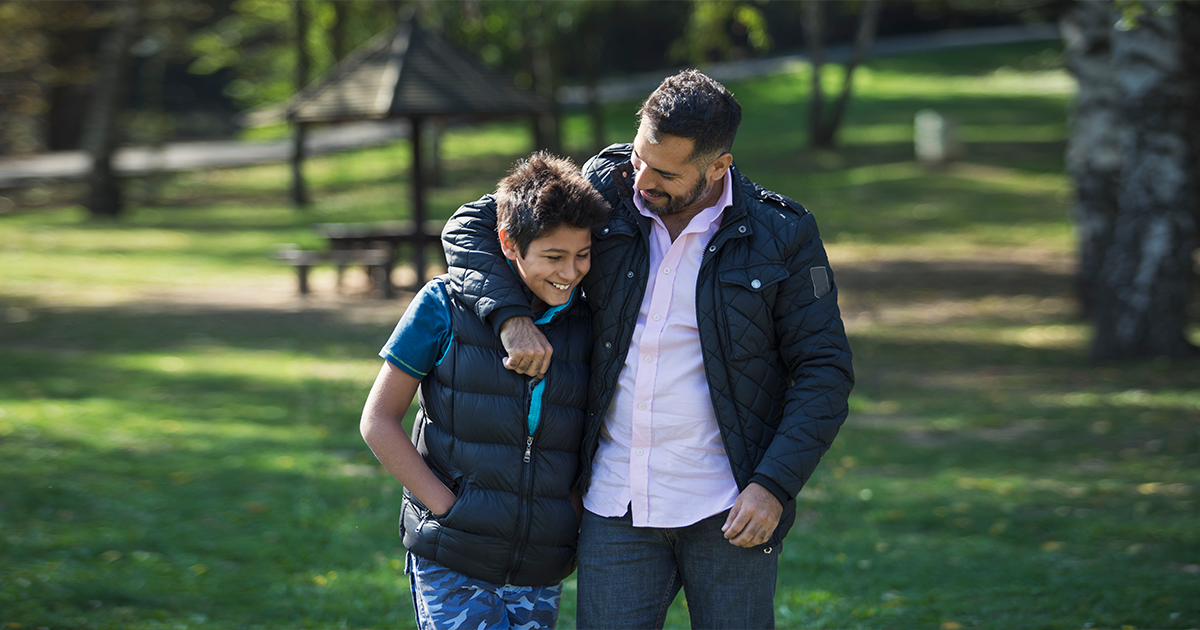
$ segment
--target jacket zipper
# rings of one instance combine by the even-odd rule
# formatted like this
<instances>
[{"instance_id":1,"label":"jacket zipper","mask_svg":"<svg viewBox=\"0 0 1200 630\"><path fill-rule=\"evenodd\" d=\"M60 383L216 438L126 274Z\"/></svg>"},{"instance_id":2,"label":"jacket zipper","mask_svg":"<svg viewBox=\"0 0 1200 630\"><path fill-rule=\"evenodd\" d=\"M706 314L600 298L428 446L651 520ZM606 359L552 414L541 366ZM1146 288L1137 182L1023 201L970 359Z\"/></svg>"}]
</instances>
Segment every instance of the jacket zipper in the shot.
<instances>
[{"instance_id":1,"label":"jacket zipper","mask_svg":"<svg viewBox=\"0 0 1200 630\"><path fill-rule=\"evenodd\" d=\"M616 337L618 344L623 337L623 333L627 319L624 315L628 311L632 302L633 291L628 291L620 312L620 317ZM612 366L616 360L616 354L611 352L607 364L603 371L604 377L600 391L605 392L610 391L610 376L612 372ZM648 255L648 245L641 253L633 270L635 274L641 269ZM602 407L606 409L611 400L611 395ZM635 219L635 224L641 233L640 223ZM626 345L626 356L630 346ZM628 204L632 204L632 201L624 200ZM642 298L644 299L644 289Z\"/></svg>"},{"instance_id":2,"label":"jacket zipper","mask_svg":"<svg viewBox=\"0 0 1200 630\"><path fill-rule=\"evenodd\" d=\"M533 494L533 467L531 463L535 434L528 432L528 422L532 409L534 388L544 379L530 379L527 384L525 405L526 443L523 459L520 499L518 513L517 534L513 547L505 579L506 584L512 583L512 578L520 566L531 530ZM540 425L542 418L539 417L539 423L537 429L542 429Z\"/></svg>"}]
</instances>

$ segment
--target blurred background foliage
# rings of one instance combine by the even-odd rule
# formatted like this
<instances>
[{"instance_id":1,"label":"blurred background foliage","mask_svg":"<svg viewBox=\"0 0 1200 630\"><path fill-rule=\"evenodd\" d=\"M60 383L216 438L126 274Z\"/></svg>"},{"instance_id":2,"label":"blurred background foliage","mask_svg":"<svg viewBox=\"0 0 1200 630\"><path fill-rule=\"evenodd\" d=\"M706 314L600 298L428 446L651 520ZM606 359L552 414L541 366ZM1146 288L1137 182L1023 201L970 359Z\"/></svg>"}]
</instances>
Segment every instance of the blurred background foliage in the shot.
<instances>
[{"instance_id":1,"label":"blurred background foliage","mask_svg":"<svg viewBox=\"0 0 1200 630\"><path fill-rule=\"evenodd\" d=\"M717 1L573 0L482 2L337 0L145 0L139 37L131 51L135 68L129 88L130 107L125 125L127 142L150 143L181 139L231 137L241 133L235 118L239 111L283 101L294 92L297 57L296 4L305 9L304 44L309 57L309 80L319 77L349 52L394 25L399 15L412 12L424 27L439 31L447 40L477 55L484 63L507 71L521 87L551 92L561 86L676 66L759 57L802 49L801 3L758 0ZM114 28L120 2L0 2L0 156L79 148L86 108L95 85L103 36ZM895 0L884 3L879 36L939 31L950 28L1054 21L1063 3L1050 0ZM851 41L862 1L829 2L826 42L832 45Z\"/></svg>"}]
</instances>

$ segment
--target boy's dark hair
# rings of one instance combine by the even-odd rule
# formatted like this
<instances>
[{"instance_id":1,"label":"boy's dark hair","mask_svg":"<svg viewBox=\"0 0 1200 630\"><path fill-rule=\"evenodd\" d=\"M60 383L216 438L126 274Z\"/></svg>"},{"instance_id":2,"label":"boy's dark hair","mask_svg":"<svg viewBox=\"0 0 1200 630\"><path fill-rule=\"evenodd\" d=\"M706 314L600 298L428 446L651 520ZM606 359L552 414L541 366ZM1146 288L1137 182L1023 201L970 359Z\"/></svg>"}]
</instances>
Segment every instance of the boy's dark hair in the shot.
<instances>
[{"instance_id":1,"label":"boy's dark hair","mask_svg":"<svg viewBox=\"0 0 1200 630\"><path fill-rule=\"evenodd\" d=\"M608 219L609 206L602 196L585 180L578 169L570 159L556 156L546 151L538 151L519 161L499 183L495 196L497 203L497 228L505 231L523 257L532 241L562 226L591 230L604 224Z\"/></svg>"},{"instance_id":2,"label":"boy's dark hair","mask_svg":"<svg viewBox=\"0 0 1200 630\"><path fill-rule=\"evenodd\" d=\"M720 155L731 150L741 119L741 106L723 85L694 69L688 69L666 78L645 101L637 113L639 125L648 122L651 142L658 142L659 135L670 135L693 141L693 149L689 157L695 161L705 160L710 162Z\"/></svg>"}]
</instances>

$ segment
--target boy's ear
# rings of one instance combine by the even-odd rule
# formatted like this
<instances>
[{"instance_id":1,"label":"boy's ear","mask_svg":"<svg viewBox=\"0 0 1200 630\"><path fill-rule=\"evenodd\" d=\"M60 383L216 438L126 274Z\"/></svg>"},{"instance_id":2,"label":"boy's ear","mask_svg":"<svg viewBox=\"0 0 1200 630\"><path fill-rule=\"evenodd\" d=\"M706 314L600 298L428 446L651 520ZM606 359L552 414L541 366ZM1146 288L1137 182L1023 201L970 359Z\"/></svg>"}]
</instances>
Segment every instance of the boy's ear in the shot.
<instances>
[{"instance_id":1,"label":"boy's ear","mask_svg":"<svg viewBox=\"0 0 1200 630\"><path fill-rule=\"evenodd\" d=\"M505 256L510 259L515 260L519 257L519 253L515 245L511 240L505 229L499 227L498 234L502 250Z\"/></svg>"}]
</instances>

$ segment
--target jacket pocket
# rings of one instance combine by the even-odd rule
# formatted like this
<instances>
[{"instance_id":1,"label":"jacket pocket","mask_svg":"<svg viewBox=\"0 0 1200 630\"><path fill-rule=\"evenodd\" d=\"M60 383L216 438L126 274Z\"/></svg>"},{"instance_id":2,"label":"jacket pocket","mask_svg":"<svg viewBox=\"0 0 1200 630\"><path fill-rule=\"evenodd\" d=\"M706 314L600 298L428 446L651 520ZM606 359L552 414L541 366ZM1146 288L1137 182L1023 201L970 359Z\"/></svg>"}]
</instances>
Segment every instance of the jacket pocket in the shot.
<instances>
[{"instance_id":1,"label":"jacket pocket","mask_svg":"<svg viewBox=\"0 0 1200 630\"><path fill-rule=\"evenodd\" d=\"M773 319L773 310L779 285L791 275L785 266L777 264L766 264L737 268L723 269L717 274L721 285L719 303L714 307L722 310L732 359L739 360L761 355L769 349L774 340Z\"/></svg>"},{"instance_id":2,"label":"jacket pocket","mask_svg":"<svg viewBox=\"0 0 1200 630\"><path fill-rule=\"evenodd\" d=\"M773 293L774 286L789 277L789 271L785 266L777 264L769 264L738 268L723 269L719 273L720 282L724 285L730 285L742 288L753 293L764 294L769 292Z\"/></svg>"}]
</instances>

